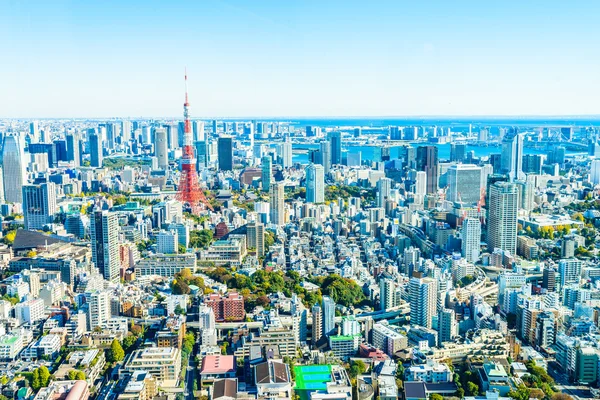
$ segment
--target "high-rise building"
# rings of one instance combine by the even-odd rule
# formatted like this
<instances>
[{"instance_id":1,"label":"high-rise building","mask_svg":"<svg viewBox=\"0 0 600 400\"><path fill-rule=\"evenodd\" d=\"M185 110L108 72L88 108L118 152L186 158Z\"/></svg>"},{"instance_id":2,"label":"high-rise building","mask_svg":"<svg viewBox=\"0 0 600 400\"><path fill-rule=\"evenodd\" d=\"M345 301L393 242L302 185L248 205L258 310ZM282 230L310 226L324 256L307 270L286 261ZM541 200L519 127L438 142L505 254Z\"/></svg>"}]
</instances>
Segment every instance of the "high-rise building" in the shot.
<instances>
[{"instance_id":1,"label":"high-rise building","mask_svg":"<svg viewBox=\"0 0 600 400\"><path fill-rule=\"evenodd\" d=\"M117 214L106 212L108 211L94 211L90 221L90 226L92 250L92 258L101 275L108 281L118 281L119 277L120 263L119 257L118 234L119 230Z\"/></svg>"},{"instance_id":2,"label":"high-rise building","mask_svg":"<svg viewBox=\"0 0 600 400\"><path fill-rule=\"evenodd\" d=\"M469 164L460 164L450 166L447 171L447 178L448 188L446 196L446 200L453 202L460 202L470 204L474 204L478 202L480 198L481 186L481 168L477 166Z\"/></svg>"},{"instance_id":3,"label":"high-rise building","mask_svg":"<svg viewBox=\"0 0 600 400\"><path fill-rule=\"evenodd\" d=\"M514 180L517 187L518 197L518 208L528 211L532 211L534 207L534 186L530 181Z\"/></svg>"},{"instance_id":4,"label":"high-rise building","mask_svg":"<svg viewBox=\"0 0 600 400\"><path fill-rule=\"evenodd\" d=\"M80 146L79 141L79 137L74 134L67 134L66 137L67 157L68 161L71 161L75 167L81 166Z\"/></svg>"},{"instance_id":5,"label":"high-rise building","mask_svg":"<svg viewBox=\"0 0 600 400\"><path fill-rule=\"evenodd\" d=\"M322 300L323 322L323 335L327 336L335 333L335 307L336 305L332 298L328 296L323 296Z\"/></svg>"},{"instance_id":6,"label":"high-rise building","mask_svg":"<svg viewBox=\"0 0 600 400\"><path fill-rule=\"evenodd\" d=\"M461 254L469 263L475 263L479 261L480 254L481 232L481 224L478 218L466 218L463 222L461 230L461 237L462 241L461 248Z\"/></svg>"},{"instance_id":7,"label":"high-rise building","mask_svg":"<svg viewBox=\"0 0 600 400\"><path fill-rule=\"evenodd\" d=\"M169 163L168 156L168 147L167 130L164 128L156 128L154 131L154 147L155 151L154 153L157 160L158 168L163 170L168 168Z\"/></svg>"},{"instance_id":8,"label":"high-rise building","mask_svg":"<svg viewBox=\"0 0 600 400\"><path fill-rule=\"evenodd\" d=\"M93 331L96 327L100 327L107 322L111 318L110 297L110 291L94 291L92 292L85 293L87 307L87 327L89 331Z\"/></svg>"},{"instance_id":9,"label":"high-rise building","mask_svg":"<svg viewBox=\"0 0 600 400\"><path fill-rule=\"evenodd\" d=\"M377 181L376 186L376 201L377 207L385 207L386 201L390 198L392 186L392 180L389 178L382 178Z\"/></svg>"},{"instance_id":10,"label":"high-rise building","mask_svg":"<svg viewBox=\"0 0 600 400\"><path fill-rule=\"evenodd\" d=\"M312 340L313 346L317 344L319 340L323 337L323 315L322 310L319 304L315 304L312 308Z\"/></svg>"},{"instance_id":11,"label":"high-rise building","mask_svg":"<svg viewBox=\"0 0 600 400\"><path fill-rule=\"evenodd\" d=\"M24 152L25 144L20 136L8 135L4 137L2 155L2 166L5 201L11 203L22 203L22 186L27 183L26 168Z\"/></svg>"},{"instance_id":12,"label":"high-rise building","mask_svg":"<svg viewBox=\"0 0 600 400\"><path fill-rule=\"evenodd\" d=\"M417 204L423 204L426 193L427 187L427 174L423 171L417 171L415 180L414 191L415 194L414 201Z\"/></svg>"},{"instance_id":13,"label":"high-rise building","mask_svg":"<svg viewBox=\"0 0 600 400\"><path fill-rule=\"evenodd\" d=\"M342 133L338 131L329 132L328 139L331 145L331 165L342 165Z\"/></svg>"},{"instance_id":14,"label":"high-rise building","mask_svg":"<svg viewBox=\"0 0 600 400\"><path fill-rule=\"evenodd\" d=\"M132 122L130 121L125 120L121 122L121 143L124 144L128 143L131 140L132 136Z\"/></svg>"},{"instance_id":15,"label":"high-rise building","mask_svg":"<svg viewBox=\"0 0 600 400\"><path fill-rule=\"evenodd\" d=\"M380 293L380 310L385 311L392 308L396 306L396 289L397 285L392 275L387 273L383 273L380 277L379 283Z\"/></svg>"},{"instance_id":16,"label":"high-rise building","mask_svg":"<svg viewBox=\"0 0 600 400\"><path fill-rule=\"evenodd\" d=\"M285 221L284 195L284 182L275 182L271 185L270 192L270 219L271 223L280 226L284 225Z\"/></svg>"},{"instance_id":17,"label":"high-rise building","mask_svg":"<svg viewBox=\"0 0 600 400\"><path fill-rule=\"evenodd\" d=\"M178 249L179 241L178 232L174 230L169 231L161 230L157 235L157 252L163 254L178 254Z\"/></svg>"},{"instance_id":18,"label":"high-rise building","mask_svg":"<svg viewBox=\"0 0 600 400\"><path fill-rule=\"evenodd\" d=\"M323 166L325 174L329 173L330 170L332 165L331 150L331 145L329 141L323 141L320 143L320 147L321 165Z\"/></svg>"},{"instance_id":19,"label":"high-rise building","mask_svg":"<svg viewBox=\"0 0 600 400\"><path fill-rule=\"evenodd\" d=\"M453 144L455 143L451 144L450 161L453 162L464 162L464 161L466 157L466 144Z\"/></svg>"},{"instance_id":20,"label":"high-rise building","mask_svg":"<svg viewBox=\"0 0 600 400\"><path fill-rule=\"evenodd\" d=\"M262 191L270 191L272 176L272 159L270 155L262 157L261 164L261 171Z\"/></svg>"},{"instance_id":21,"label":"high-rise building","mask_svg":"<svg viewBox=\"0 0 600 400\"><path fill-rule=\"evenodd\" d=\"M256 221L252 221L247 224L247 244L248 248L252 248L256 249L256 253L257 257L263 257L265 253L264 236L264 225L260 222Z\"/></svg>"},{"instance_id":22,"label":"high-rise building","mask_svg":"<svg viewBox=\"0 0 600 400\"><path fill-rule=\"evenodd\" d=\"M23 185L23 211L24 215L25 229L42 229L44 225L53 222L54 216L57 210L56 195L56 187L54 183L50 182L37 185Z\"/></svg>"},{"instance_id":23,"label":"high-rise building","mask_svg":"<svg viewBox=\"0 0 600 400\"><path fill-rule=\"evenodd\" d=\"M451 309L443 308L438 312L438 337L439 345L445 342L451 342L458 334L458 325L456 320L455 311Z\"/></svg>"},{"instance_id":24,"label":"high-rise building","mask_svg":"<svg viewBox=\"0 0 600 400\"><path fill-rule=\"evenodd\" d=\"M316 164L310 164L306 169L306 203L323 203L325 199L324 198L324 192L325 188L324 181L324 170L323 166Z\"/></svg>"},{"instance_id":25,"label":"high-rise building","mask_svg":"<svg viewBox=\"0 0 600 400\"><path fill-rule=\"evenodd\" d=\"M281 165L285 168L290 168L293 164L293 159L292 144L289 138L290 137L286 135L284 141L281 145L280 153L281 161Z\"/></svg>"},{"instance_id":26,"label":"high-rise building","mask_svg":"<svg viewBox=\"0 0 600 400\"><path fill-rule=\"evenodd\" d=\"M233 291L229 291L225 296L215 293L210 294L205 298L204 303L207 306L213 308L216 322L233 321L241 321L245 319L244 299L242 295Z\"/></svg>"},{"instance_id":27,"label":"high-rise building","mask_svg":"<svg viewBox=\"0 0 600 400\"><path fill-rule=\"evenodd\" d=\"M542 173L542 167L544 163L544 156L537 154L524 154L522 160L522 171L526 174L530 173L534 174L538 174L538 175Z\"/></svg>"},{"instance_id":28,"label":"high-rise building","mask_svg":"<svg viewBox=\"0 0 600 400\"><path fill-rule=\"evenodd\" d=\"M233 141L232 137L223 136L218 138L218 160L219 170L224 171L233 171Z\"/></svg>"},{"instance_id":29,"label":"high-rise building","mask_svg":"<svg viewBox=\"0 0 600 400\"><path fill-rule=\"evenodd\" d=\"M558 271L560 278L561 289L562 288L570 284L579 284L581 277L582 265L583 265L582 261L576 258L560 259L558 265Z\"/></svg>"},{"instance_id":30,"label":"high-rise building","mask_svg":"<svg viewBox=\"0 0 600 400\"><path fill-rule=\"evenodd\" d=\"M550 312L542 312L537 316L536 323L536 345L542 348L547 349L555 343L556 332L555 327L555 321L554 314Z\"/></svg>"},{"instance_id":31,"label":"high-rise building","mask_svg":"<svg viewBox=\"0 0 600 400\"><path fill-rule=\"evenodd\" d=\"M556 289L556 270L550 267L548 267L543 270L542 284L542 288L546 289L549 292L554 292Z\"/></svg>"},{"instance_id":32,"label":"high-rise building","mask_svg":"<svg viewBox=\"0 0 600 400\"><path fill-rule=\"evenodd\" d=\"M95 133L89 136L90 161L90 164L92 167L101 168L103 163L103 145L101 136Z\"/></svg>"},{"instance_id":33,"label":"high-rise building","mask_svg":"<svg viewBox=\"0 0 600 400\"><path fill-rule=\"evenodd\" d=\"M524 135L519 133L512 135L506 135L502 141L502 152L501 165L502 173L507 174L511 182L517 179L524 179L525 177L522 166L524 142Z\"/></svg>"},{"instance_id":34,"label":"high-rise building","mask_svg":"<svg viewBox=\"0 0 600 400\"><path fill-rule=\"evenodd\" d=\"M413 325L423 326L428 328L432 328L432 319L437 313L437 281L431 278L424 278L420 272L413 272L413 276L409 282L410 316L410 324Z\"/></svg>"},{"instance_id":35,"label":"high-rise building","mask_svg":"<svg viewBox=\"0 0 600 400\"><path fill-rule=\"evenodd\" d=\"M420 146L417 148L416 161L416 170L426 172L427 181L426 186L426 193L429 194L437 192L438 188L438 162L439 164L438 155L438 148L435 146Z\"/></svg>"},{"instance_id":36,"label":"high-rise building","mask_svg":"<svg viewBox=\"0 0 600 400\"><path fill-rule=\"evenodd\" d=\"M490 186L488 207L487 236L488 251L492 252L497 248L508 252L512 255L516 255L517 241L517 213L518 193L515 185L507 182L496 182Z\"/></svg>"}]
</instances>

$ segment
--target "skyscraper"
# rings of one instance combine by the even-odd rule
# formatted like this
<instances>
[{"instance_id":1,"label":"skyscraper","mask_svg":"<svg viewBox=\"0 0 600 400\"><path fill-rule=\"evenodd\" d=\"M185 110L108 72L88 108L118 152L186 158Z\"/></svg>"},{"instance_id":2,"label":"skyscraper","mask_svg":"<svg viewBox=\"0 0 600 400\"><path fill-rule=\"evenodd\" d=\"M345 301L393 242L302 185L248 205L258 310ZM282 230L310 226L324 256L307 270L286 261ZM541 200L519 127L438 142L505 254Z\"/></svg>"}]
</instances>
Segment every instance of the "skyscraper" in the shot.
<instances>
[{"instance_id":1,"label":"skyscraper","mask_svg":"<svg viewBox=\"0 0 600 400\"><path fill-rule=\"evenodd\" d=\"M322 141L320 144L320 148L321 164L323 166L325 174L329 173L330 170L332 165L331 148L330 142L326 141Z\"/></svg>"},{"instance_id":2,"label":"skyscraper","mask_svg":"<svg viewBox=\"0 0 600 400\"><path fill-rule=\"evenodd\" d=\"M502 141L501 169L503 174L508 174L510 181L517 179L524 179L525 177L522 167L524 140L524 135L519 133L505 136Z\"/></svg>"},{"instance_id":3,"label":"skyscraper","mask_svg":"<svg viewBox=\"0 0 600 400\"><path fill-rule=\"evenodd\" d=\"M314 347L323 336L323 315L322 310L319 304L315 304L312 308L311 313L312 311L312 341Z\"/></svg>"},{"instance_id":4,"label":"skyscraper","mask_svg":"<svg viewBox=\"0 0 600 400\"><path fill-rule=\"evenodd\" d=\"M516 255L517 239L517 225L518 193L515 185L507 182L496 182L490 186L489 194L488 211L487 243L489 251L492 252L497 248L508 252L512 255Z\"/></svg>"},{"instance_id":5,"label":"skyscraper","mask_svg":"<svg viewBox=\"0 0 600 400\"><path fill-rule=\"evenodd\" d=\"M24 215L25 229L42 229L44 225L53 222L54 216L57 210L56 197L56 187L54 183L50 182L37 185L23 185L23 211Z\"/></svg>"},{"instance_id":6,"label":"skyscraper","mask_svg":"<svg viewBox=\"0 0 600 400\"><path fill-rule=\"evenodd\" d=\"M443 308L438 312L438 346L445 342L451 342L454 337L458 335L458 326L455 315L455 311L451 309Z\"/></svg>"},{"instance_id":7,"label":"skyscraper","mask_svg":"<svg viewBox=\"0 0 600 400\"><path fill-rule=\"evenodd\" d=\"M410 316L410 325L414 325L423 326L428 328L432 328L432 318L436 315L437 307L437 281L431 278L424 278L420 272L413 272L413 275L409 282Z\"/></svg>"},{"instance_id":8,"label":"skyscraper","mask_svg":"<svg viewBox=\"0 0 600 400\"><path fill-rule=\"evenodd\" d=\"M453 202L460 202L469 204L473 204L478 202L480 198L481 186L481 168L477 166L469 164L459 164L457 165L453 165L448 168L447 175L448 188L446 196L446 200Z\"/></svg>"},{"instance_id":9,"label":"skyscraper","mask_svg":"<svg viewBox=\"0 0 600 400\"><path fill-rule=\"evenodd\" d=\"M450 161L455 162L461 162L461 163L465 160L466 156L466 145L464 144L453 144L455 143L451 144Z\"/></svg>"},{"instance_id":10,"label":"skyscraper","mask_svg":"<svg viewBox=\"0 0 600 400\"><path fill-rule=\"evenodd\" d=\"M93 167L101 168L103 161L103 148L102 139L100 135L94 133L89 136L90 145L90 165Z\"/></svg>"},{"instance_id":11,"label":"skyscraper","mask_svg":"<svg viewBox=\"0 0 600 400\"><path fill-rule=\"evenodd\" d=\"M380 293L380 310L385 311L392 308L392 307L396 306L396 283L393 278L393 276L387 273L383 273L380 277L379 283Z\"/></svg>"},{"instance_id":12,"label":"skyscraper","mask_svg":"<svg viewBox=\"0 0 600 400\"><path fill-rule=\"evenodd\" d=\"M218 160L219 170L224 171L233 171L233 144L232 137L227 136L223 136L218 138Z\"/></svg>"},{"instance_id":13,"label":"skyscraper","mask_svg":"<svg viewBox=\"0 0 600 400\"><path fill-rule=\"evenodd\" d=\"M25 145L21 137L12 135L4 137L2 156L2 166L5 201L11 203L22 203L22 186L27 183L26 170L24 151Z\"/></svg>"},{"instance_id":14,"label":"skyscraper","mask_svg":"<svg viewBox=\"0 0 600 400\"><path fill-rule=\"evenodd\" d=\"M392 186L392 180L389 178L382 178L377 181L376 186L377 191L376 192L376 201L377 207L385 207L386 200L390 198Z\"/></svg>"},{"instance_id":15,"label":"skyscraper","mask_svg":"<svg viewBox=\"0 0 600 400\"><path fill-rule=\"evenodd\" d=\"M260 222L256 221L252 221L247 224L247 247L256 249L256 253L257 257L263 257L265 253L264 236L264 225Z\"/></svg>"},{"instance_id":16,"label":"skyscraper","mask_svg":"<svg viewBox=\"0 0 600 400\"><path fill-rule=\"evenodd\" d=\"M481 224L478 218L466 218L463 222L461 233L462 242L461 247L461 254L468 262L473 263L479 262L480 253L481 231Z\"/></svg>"},{"instance_id":17,"label":"skyscraper","mask_svg":"<svg viewBox=\"0 0 600 400\"><path fill-rule=\"evenodd\" d=\"M88 331L93 331L95 327L99 327L108 321L111 316L110 299L110 292L102 290L103 291L95 291L87 293L85 295L87 307L87 327Z\"/></svg>"},{"instance_id":18,"label":"skyscraper","mask_svg":"<svg viewBox=\"0 0 600 400\"><path fill-rule=\"evenodd\" d=\"M272 159L270 155L262 157L261 164L261 171L262 191L270 191L272 176Z\"/></svg>"},{"instance_id":19,"label":"skyscraper","mask_svg":"<svg viewBox=\"0 0 600 400\"><path fill-rule=\"evenodd\" d=\"M329 137L328 137L331 147L331 165L342 165L342 135L340 131L329 132Z\"/></svg>"},{"instance_id":20,"label":"skyscraper","mask_svg":"<svg viewBox=\"0 0 600 400\"><path fill-rule=\"evenodd\" d=\"M324 170L323 166L316 164L310 164L306 169L306 203L324 203Z\"/></svg>"},{"instance_id":21,"label":"skyscraper","mask_svg":"<svg viewBox=\"0 0 600 400\"><path fill-rule=\"evenodd\" d=\"M323 322L323 335L327 336L335 333L335 303L331 297L327 296L323 296L322 300Z\"/></svg>"},{"instance_id":22,"label":"skyscraper","mask_svg":"<svg viewBox=\"0 0 600 400\"><path fill-rule=\"evenodd\" d=\"M416 161L416 170L426 172L427 179L426 188L426 193L429 194L437 192L438 186L438 148L435 146L420 146L417 148Z\"/></svg>"},{"instance_id":23,"label":"skyscraper","mask_svg":"<svg viewBox=\"0 0 600 400\"><path fill-rule=\"evenodd\" d=\"M157 159L158 168L163 170L168 168L169 161L168 160L168 147L167 130L164 128L156 128L154 132L154 140L155 156Z\"/></svg>"},{"instance_id":24,"label":"skyscraper","mask_svg":"<svg viewBox=\"0 0 600 400\"><path fill-rule=\"evenodd\" d=\"M68 161L72 161L75 167L79 167L81 164L80 152L79 137L74 134L67 134L66 137L67 157Z\"/></svg>"},{"instance_id":25,"label":"skyscraper","mask_svg":"<svg viewBox=\"0 0 600 400\"><path fill-rule=\"evenodd\" d=\"M275 182L271 185L270 192L270 217L271 223L280 226L284 225L285 221L284 196L284 186L283 182Z\"/></svg>"},{"instance_id":26,"label":"skyscraper","mask_svg":"<svg viewBox=\"0 0 600 400\"><path fill-rule=\"evenodd\" d=\"M293 161L292 144L289 138L290 137L286 135L284 141L281 145L280 156L281 154L281 165L285 168L289 168L293 165Z\"/></svg>"},{"instance_id":27,"label":"skyscraper","mask_svg":"<svg viewBox=\"0 0 600 400\"><path fill-rule=\"evenodd\" d=\"M414 203L419 204L423 204L426 193L427 187L427 177L425 171L418 171L416 174L414 189L415 196L414 199Z\"/></svg>"},{"instance_id":28,"label":"skyscraper","mask_svg":"<svg viewBox=\"0 0 600 400\"><path fill-rule=\"evenodd\" d=\"M560 277L560 284L562 288L570 284L579 284L581 277L581 273L583 264L582 261L576 258L560 259L558 265L558 273Z\"/></svg>"},{"instance_id":29,"label":"skyscraper","mask_svg":"<svg viewBox=\"0 0 600 400\"><path fill-rule=\"evenodd\" d=\"M101 275L108 281L118 281L120 265L118 239L118 219L116 214L105 211L94 211L90 221L90 225L92 252L92 258Z\"/></svg>"}]
</instances>

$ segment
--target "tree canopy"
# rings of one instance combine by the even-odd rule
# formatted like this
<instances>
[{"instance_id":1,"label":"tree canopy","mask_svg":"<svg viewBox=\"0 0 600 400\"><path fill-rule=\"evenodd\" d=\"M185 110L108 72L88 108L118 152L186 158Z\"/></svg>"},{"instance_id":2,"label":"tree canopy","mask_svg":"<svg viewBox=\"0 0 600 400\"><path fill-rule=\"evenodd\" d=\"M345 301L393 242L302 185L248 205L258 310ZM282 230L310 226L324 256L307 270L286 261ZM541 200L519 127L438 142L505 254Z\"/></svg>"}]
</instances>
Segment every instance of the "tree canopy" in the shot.
<instances>
[{"instance_id":1,"label":"tree canopy","mask_svg":"<svg viewBox=\"0 0 600 400\"><path fill-rule=\"evenodd\" d=\"M109 362L119 362L123 360L125 356L125 353L121 345L117 339L114 339L111 344L111 346L107 351L106 357Z\"/></svg>"}]
</instances>

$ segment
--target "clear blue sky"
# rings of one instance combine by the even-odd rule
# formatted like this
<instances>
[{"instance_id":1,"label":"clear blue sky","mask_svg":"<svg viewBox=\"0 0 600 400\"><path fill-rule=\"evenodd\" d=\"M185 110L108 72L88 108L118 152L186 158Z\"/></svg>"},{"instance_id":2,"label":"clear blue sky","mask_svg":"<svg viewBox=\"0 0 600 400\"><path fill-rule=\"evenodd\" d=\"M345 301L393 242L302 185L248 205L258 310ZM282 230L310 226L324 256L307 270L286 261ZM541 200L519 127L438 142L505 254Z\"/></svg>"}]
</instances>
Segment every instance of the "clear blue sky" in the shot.
<instances>
[{"instance_id":1,"label":"clear blue sky","mask_svg":"<svg viewBox=\"0 0 600 400\"><path fill-rule=\"evenodd\" d=\"M600 114L600 2L596 1L374 1L210 0L188 1L33 1L5 0L0 3L0 117L42 117L179 116L182 112L184 66L188 68L192 116L394 116L417 115L566 115Z\"/></svg>"}]
</instances>

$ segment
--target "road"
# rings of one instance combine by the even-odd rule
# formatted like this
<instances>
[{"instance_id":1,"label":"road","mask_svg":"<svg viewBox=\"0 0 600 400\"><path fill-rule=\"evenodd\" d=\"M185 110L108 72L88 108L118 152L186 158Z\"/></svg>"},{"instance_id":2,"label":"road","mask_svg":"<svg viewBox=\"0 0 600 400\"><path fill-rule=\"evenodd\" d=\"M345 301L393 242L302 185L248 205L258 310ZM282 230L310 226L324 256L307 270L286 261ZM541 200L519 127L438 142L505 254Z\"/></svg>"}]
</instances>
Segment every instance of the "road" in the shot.
<instances>
[{"instance_id":1,"label":"road","mask_svg":"<svg viewBox=\"0 0 600 400\"><path fill-rule=\"evenodd\" d=\"M590 391L590 388L587 386L583 386L570 383L566 374L559 371L552 366L548 366L548 371L554 380L555 380L556 386L559 392L567 394L571 396L575 399L581 399L594 398Z\"/></svg>"},{"instance_id":2,"label":"road","mask_svg":"<svg viewBox=\"0 0 600 400\"><path fill-rule=\"evenodd\" d=\"M196 377L196 368L197 366L195 361L195 357L197 353L198 346L197 344L193 346L193 350L189 357L188 362L188 366L186 372L184 389L185 387L184 396L184 400L194 400L194 381Z\"/></svg>"}]
</instances>

